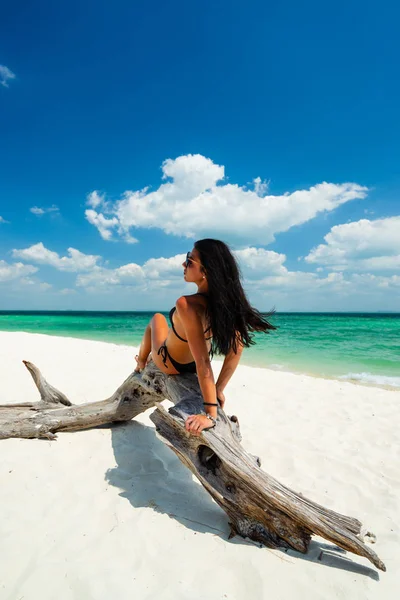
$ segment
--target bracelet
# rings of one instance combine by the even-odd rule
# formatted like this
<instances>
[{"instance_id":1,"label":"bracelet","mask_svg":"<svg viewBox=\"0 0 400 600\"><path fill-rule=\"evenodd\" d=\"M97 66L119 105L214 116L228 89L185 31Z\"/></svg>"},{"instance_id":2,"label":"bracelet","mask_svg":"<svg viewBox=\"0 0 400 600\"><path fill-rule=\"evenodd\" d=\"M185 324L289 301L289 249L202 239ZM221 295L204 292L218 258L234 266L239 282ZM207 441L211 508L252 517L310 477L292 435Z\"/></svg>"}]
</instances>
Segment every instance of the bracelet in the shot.
<instances>
[{"instance_id":1,"label":"bracelet","mask_svg":"<svg viewBox=\"0 0 400 600\"><path fill-rule=\"evenodd\" d=\"M203 405L208 406L219 406L219 404L217 403L213 403L203 402Z\"/></svg>"},{"instance_id":2,"label":"bracelet","mask_svg":"<svg viewBox=\"0 0 400 600\"><path fill-rule=\"evenodd\" d=\"M217 422L217 420L209 414L207 412L206 417L206 418L210 420L214 423L214 427L216 426Z\"/></svg>"}]
</instances>

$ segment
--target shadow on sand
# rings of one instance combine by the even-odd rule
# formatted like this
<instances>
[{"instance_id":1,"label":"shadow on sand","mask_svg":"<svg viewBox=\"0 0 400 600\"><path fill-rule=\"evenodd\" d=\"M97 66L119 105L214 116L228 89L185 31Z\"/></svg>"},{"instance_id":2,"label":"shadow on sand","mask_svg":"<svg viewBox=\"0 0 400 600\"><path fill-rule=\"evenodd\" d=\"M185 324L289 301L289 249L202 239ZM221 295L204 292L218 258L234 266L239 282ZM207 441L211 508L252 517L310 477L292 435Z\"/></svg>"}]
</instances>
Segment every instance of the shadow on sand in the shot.
<instances>
[{"instance_id":1,"label":"shadow on sand","mask_svg":"<svg viewBox=\"0 0 400 600\"><path fill-rule=\"evenodd\" d=\"M251 545L266 549L255 542L238 537L228 540L230 529L227 516L197 481L190 471L183 465L174 453L156 437L154 428L134 421L130 421L122 424L115 424L111 426L113 450L117 466L107 471L105 477L108 482L121 490L120 495L128 500L134 508L148 507L157 512L167 515L193 531L205 534L217 535L228 543ZM320 542L312 539L308 553L304 555L293 550L282 551L285 556L294 557L329 567L345 570L379 580L379 574L375 569L353 562L343 550L333 544Z\"/></svg>"}]
</instances>

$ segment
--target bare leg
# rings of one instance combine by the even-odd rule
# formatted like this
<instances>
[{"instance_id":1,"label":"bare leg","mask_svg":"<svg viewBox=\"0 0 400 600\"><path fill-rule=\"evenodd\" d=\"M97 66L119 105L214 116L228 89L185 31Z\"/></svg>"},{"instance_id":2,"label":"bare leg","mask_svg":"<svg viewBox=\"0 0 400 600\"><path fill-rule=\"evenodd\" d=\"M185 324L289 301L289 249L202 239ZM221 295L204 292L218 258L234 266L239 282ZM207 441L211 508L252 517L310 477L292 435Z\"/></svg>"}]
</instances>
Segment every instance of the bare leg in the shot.
<instances>
[{"instance_id":1,"label":"bare leg","mask_svg":"<svg viewBox=\"0 0 400 600\"><path fill-rule=\"evenodd\" d=\"M164 315L160 313L156 313L152 318L150 322L147 326L140 346L139 353L136 358L137 362L137 367L134 371L139 372L145 368L150 353L152 351L153 359L158 363L157 359L155 358L160 347L168 335L169 327ZM162 370L164 370L160 364L156 365ZM172 373L173 374L177 371L173 368Z\"/></svg>"},{"instance_id":2,"label":"bare leg","mask_svg":"<svg viewBox=\"0 0 400 600\"><path fill-rule=\"evenodd\" d=\"M135 357L137 362L137 366L135 370L139 372L145 368L148 357L151 351L151 321L146 327L144 335L142 339L141 346L140 344L139 354Z\"/></svg>"}]
</instances>

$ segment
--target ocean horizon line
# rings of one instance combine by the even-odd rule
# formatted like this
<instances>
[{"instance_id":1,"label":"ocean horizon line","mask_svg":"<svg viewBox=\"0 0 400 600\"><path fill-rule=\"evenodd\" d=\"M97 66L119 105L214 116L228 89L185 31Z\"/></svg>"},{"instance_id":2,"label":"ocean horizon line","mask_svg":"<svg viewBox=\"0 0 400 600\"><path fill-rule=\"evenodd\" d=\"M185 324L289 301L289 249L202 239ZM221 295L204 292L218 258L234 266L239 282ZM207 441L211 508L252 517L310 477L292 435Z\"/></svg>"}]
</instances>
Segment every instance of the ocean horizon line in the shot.
<instances>
[{"instance_id":1,"label":"ocean horizon line","mask_svg":"<svg viewBox=\"0 0 400 600\"><path fill-rule=\"evenodd\" d=\"M0 309L0 314L22 314L62 313L79 314L83 313L98 314L114 314L133 314L161 312L167 313L169 309L135 310L120 310L98 309L94 310L88 309ZM377 311L354 311L348 310L346 311L274 311L274 315L331 315L386 315L400 315L400 311L387 311L383 310ZM260 314L267 314L271 312L267 310L260 310Z\"/></svg>"}]
</instances>

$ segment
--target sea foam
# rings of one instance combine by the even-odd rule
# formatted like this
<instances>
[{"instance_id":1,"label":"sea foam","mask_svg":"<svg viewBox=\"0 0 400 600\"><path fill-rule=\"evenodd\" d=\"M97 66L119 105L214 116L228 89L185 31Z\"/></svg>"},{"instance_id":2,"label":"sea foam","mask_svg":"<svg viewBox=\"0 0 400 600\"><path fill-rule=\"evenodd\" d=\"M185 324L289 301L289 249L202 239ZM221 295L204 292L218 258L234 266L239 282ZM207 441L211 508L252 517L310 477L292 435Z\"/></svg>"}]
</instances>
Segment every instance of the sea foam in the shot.
<instances>
[{"instance_id":1,"label":"sea foam","mask_svg":"<svg viewBox=\"0 0 400 600\"><path fill-rule=\"evenodd\" d=\"M362 372L360 373L348 373L345 375L339 376L339 379L345 380L356 381L369 384L380 385L394 387L400 387L400 377L394 377L374 374L366 372Z\"/></svg>"}]
</instances>

